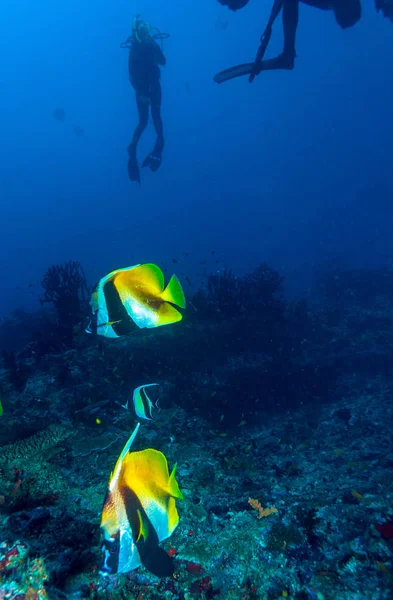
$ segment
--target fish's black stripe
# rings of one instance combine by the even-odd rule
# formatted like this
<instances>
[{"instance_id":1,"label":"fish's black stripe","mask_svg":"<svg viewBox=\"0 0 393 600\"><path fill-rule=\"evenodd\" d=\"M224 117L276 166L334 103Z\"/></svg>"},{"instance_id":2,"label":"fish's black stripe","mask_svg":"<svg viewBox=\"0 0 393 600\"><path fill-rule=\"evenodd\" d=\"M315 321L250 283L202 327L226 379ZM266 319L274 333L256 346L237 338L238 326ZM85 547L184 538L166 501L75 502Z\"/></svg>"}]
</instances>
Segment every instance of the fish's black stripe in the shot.
<instances>
[{"instance_id":1,"label":"fish's black stripe","mask_svg":"<svg viewBox=\"0 0 393 600\"><path fill-rule=\"evenodd\" d=\"M123 486L119 486L119 491L123 501L126 511L127 518L130 524L132 531L134 542L136 541L139 535L140 524L137 512L139 508L139 510L143 511L141 504L136 494L130 488Z\"/></svg>"},{"instance_id":2,"label":"fish's black stripe","mask_svg":"<svg viewBox=\"0 0 393 600\"><path fill-rule=\"evenodd\" d=\"M134 539L142 564L150 571L158 577L163 577L172 576L174 569L174 560L163 549L159 547L159 541L158 536L139 499L134 491L127 487L118 487L126 510L127 517L132 529ZM147 533L146 540L142 537L136 542L139 534L140 526L138 511L139 511Z\"/></svg>"},{"instance_id":3,"label":"fish's black stripe","mask_svg":"<svg viewBox=\"0 0 393 600\"><path fill-rule=\"evenodd\" d=\"M152 412L149 401L148 400L147 394L144 388L141 388L140 393L142 400L145 415L150 418L152 418Z\"/></svg>"},{"instance_id":4,"label":"fish's black stripe","mask_svg":"<svg viewBox=\"0 0 393 600\"><path fill-rule=\"evenodd\" d=\"M132 529L134 539L142 562L143 562L144 555L151 545L158 545L158 536L145 511L139 499L134 491L127 487L118 487L126 509L127 518ZM140 523L138 515L138 509L147 530L147 537L145 540L142 536L138 542L137 542L140 532Z\"/></svg>"},{"instance_id":5,"label":"fish's black stripe","mask_svg":"<svg viewBox=\"0 0 393 600\"><path fill-rule=\"evenodd\" d=\"M103 288L107 309L109 322L116 321L120 321L112 325L114 332L119 336L127 335L131 333L135 330L135 325L134 323L128 314L121 300L118 292L113 282L110 280L105 283Z\"/></svg>"}]
</instances>

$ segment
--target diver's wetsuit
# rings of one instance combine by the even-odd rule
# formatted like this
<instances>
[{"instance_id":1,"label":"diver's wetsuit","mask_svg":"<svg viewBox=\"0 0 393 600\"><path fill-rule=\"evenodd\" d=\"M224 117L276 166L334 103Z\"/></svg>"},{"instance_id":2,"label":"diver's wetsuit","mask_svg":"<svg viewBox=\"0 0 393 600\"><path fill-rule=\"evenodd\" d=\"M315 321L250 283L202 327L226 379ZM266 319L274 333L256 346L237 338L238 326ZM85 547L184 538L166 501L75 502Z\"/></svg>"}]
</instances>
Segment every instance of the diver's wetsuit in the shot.
<instances>
[{"instance_id":1,"label":"diver's wetsuit","mask_svg":"<svg viewBox=\"0 0 393 600\"><path fill-rule=\"evenodd\" d=\"M166 59L159 45L152 38L147 41L139 42L134 40L131 45L129 56L129 75L130 81L135 90L139 121L134 132L132 142L128 148L129 156L129 175L131 180L140 182L139 169L136 156L137 144L148 122L149 110L149 104L157 138L153 151L148 155L142 164L143 167L148 166L155 172L161 164L162 152L164 147L163 126L161 115L161 97L160 70L159 65L165 66Z\"/></svg>"}]
</instances>

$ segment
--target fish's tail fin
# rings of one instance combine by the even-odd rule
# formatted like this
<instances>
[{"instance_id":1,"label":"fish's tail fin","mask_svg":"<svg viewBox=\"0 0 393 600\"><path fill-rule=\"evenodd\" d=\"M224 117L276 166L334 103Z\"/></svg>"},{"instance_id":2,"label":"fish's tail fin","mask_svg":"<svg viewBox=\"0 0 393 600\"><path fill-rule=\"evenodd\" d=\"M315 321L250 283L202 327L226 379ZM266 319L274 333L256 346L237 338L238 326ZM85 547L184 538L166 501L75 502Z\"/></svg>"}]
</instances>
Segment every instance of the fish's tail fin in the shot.
<instances>
[{"instance_id":1,"label":"fish's tail fin","mask_svg":"<svg viewBox=\"0 0 393 600\"><path fill-rule=\"evenodd\" d=\"M167 302L163 302L158 311L158 319L155 325L155 327L172 324L181 321L183 317L181 313L173 306Z\"/></svg>"},{"instance_id":2,"label":"fish's tail fin","mask_svg":"<svg viewBox=\"0 0 393 600\"><path fill-rule=\"evenodd\" d=\"M168 492L172 497L180 499L184 499L184 497L181 491L180 490L178 483L176 479L176 472L177 464L175 464L169 477L168 484Z\"/></svg>"},{"instance_id":3,"label":"fish's tail fin","mask_svg":"<svg viewBox=\"0 0 393 600\"><path fill-rule=\"evenodd\" d=\"M186 301L184 293L180 282L176 275L173 275L170 280L168 284L164 290L161 295L162 300L169 302L183 309L186 307Z\"/></svg>"}]
</instances>

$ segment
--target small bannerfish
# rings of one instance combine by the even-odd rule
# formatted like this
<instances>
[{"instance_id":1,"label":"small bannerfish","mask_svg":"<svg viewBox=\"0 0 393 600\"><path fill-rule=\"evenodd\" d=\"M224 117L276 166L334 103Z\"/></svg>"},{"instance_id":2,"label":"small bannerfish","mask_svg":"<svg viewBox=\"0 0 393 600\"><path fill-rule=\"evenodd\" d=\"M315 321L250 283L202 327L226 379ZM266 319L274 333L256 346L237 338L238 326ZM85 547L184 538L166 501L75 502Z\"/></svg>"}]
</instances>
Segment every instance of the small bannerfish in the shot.
<instances>
[{"instance_id":1,"label":"small bannerfish","mask_svg":"<svg viewBox=\"0 0 393 600\"><path fill-rule=\"evenodd\" d=\"M121 320L116 320L118 321L110 321L106 323L102 323L97 325L97 328L105 326L111 326L117 324L121 322Z\"/></svg>"},{"instance_id":2,"label":"small bannerfish","mask_svg":"<svg viewBox=\"0 0 393 600\"><path fill-rule=\"evenodd\" d=\"M171 536L180 521L176 506L176 499L184 499L176 480L176 464L169 475L167 459L160 451L152 449L129 452L140 426L139 422L118 459L109 480L108 488L102 511L101 523L103 562L100 572L104 574L126 573L143 565L151 572L159 577L173 576L174 568L173 558L160 547L159 543Z\"/></svg>"},{"instance_id":3,"label":"small bannerfish","mask_svg":"<svg viewBox=\"0 0 393 600\"><path fill-rule=\"evenodd\" d=\"M132 333L136 326L140 328L153 328L178 322L183 318L177 307L184 309L187 305L182 287L177 277L173 274L166 288L162 270L154 264L143 264L114 270L101 279L95 287L92 294L91 303L92 311L97 317L97 334L111 338L116 338Z\"/></svg>"},{"instance_id":4,"label":"small bannerfish","mask_svg":"<svg viewBox=\"0 0 393 600\"><path fill-rule=\"evenodd\" d=\"M156 383L142 385L136 388L133 393L133 402L136 415L140 418L152 420L152 410L154 406L158 408L156 401L155 406L145 391L145 388L159 385ZM128 400L127 402L123 407L128 410Z\"/></svg>"}]
</instances>

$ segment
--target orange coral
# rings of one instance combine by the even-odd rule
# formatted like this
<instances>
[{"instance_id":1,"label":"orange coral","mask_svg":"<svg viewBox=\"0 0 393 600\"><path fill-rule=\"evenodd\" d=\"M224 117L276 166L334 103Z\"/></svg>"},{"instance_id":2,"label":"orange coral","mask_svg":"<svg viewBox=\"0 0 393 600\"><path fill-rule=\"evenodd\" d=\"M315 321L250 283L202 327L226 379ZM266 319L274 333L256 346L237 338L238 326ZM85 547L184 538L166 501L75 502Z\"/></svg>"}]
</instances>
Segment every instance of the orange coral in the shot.
<instances>
[{"instance_id":1,"label":"orange coral","mask_svg":"<svg viewBox=\"0 0 393 600\"><path fill-rule=\"evenodd\" d=\"M248 502L252 507L258 511L258 519L260 519L268 516L273 513L278 513L277 509L273 506L272 507L263 509L263 508L258 500L249 497Z\"/></svg>"}]
</instances>

